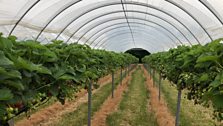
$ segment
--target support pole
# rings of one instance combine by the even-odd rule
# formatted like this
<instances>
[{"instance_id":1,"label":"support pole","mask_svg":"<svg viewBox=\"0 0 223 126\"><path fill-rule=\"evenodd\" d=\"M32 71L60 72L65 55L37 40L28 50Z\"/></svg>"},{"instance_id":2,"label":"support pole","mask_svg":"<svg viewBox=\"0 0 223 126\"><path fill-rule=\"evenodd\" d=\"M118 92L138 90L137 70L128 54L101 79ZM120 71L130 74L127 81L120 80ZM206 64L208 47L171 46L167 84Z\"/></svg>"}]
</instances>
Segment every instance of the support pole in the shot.
<instances>
[{"instance_id":1,"label":"support pole","mask_svg":"<svg viewBox=\"0 0 223 126\"><path fill-rule=\"evenodd\" d=\"M114 71L112 71L112 98L114 98Z\"/></svg>"},{"instance_id":2,"label":"support pole","mask_svg":"<svg viewBox=\"0 0 223 126\"><path fill-rule=\"evenodd\" d=\"M130 65L128 65L128 75L129 77L130 69Z\"/></svg>"},{"instance_id":3,"label":"support pole","mask_svg":"<svg viewBox=\"0 0 223 126\"><path fill-rule=\"evenodd\" d=\"M159 102L161 98L161 78L162 80L161 76L161 72L160 71L159 78Z\"/></svg>"},{"instance_id":4,"label":"support pole","mask_svg":"<svg viewBox=\"0 0 223 126\"><path fill-rule=\"evenodd\" d=\"M180 88L178 91L177 105L176 117L175 126L179 126L180 117L179 113L180 115L180 111L181 97L182 91Z\"/></svg>"},{"instance_id":5,"label":"support pole","mask_svg":"<svg viewBox=\"0 0 223 126\"><path fill-rule=\"evenodd\" d=\"M121 86L122 84L122 67L121 67L120 80Z\"/></svg>"},{"instance_id":6,"label":"support pole","mask_svg":"<svg viewBox=\"0 0 223 126\"><path fill-rule=\"evenodd\" d=\"M150 79L151 81L152 75L152 69L153 68L149 67Z\"/></svg>"},{"instance_id":7,"label":"support pole","mask_svg":"<svg viewBox=\"0 0 223 126\"><path fill-rule=\"evenodd\" d=\"M125 77L127 74L127 69L128 71L127 67L128 68L126 64L125 69Z\"/></svg>"},{"instance_id":8,"label":"support pole","mask_svg":"<svg viewBox=\"0 0 223 126\"><path fill-rule=\"evenodd\" d=\"M92 98L92 81L89 82L88 91L88 126L91 126L91 112L92 108L91 104L92 100L91 102Z\"/></svg>"},{"instance_id":9,"label":"support pole","mask_svg":"<svg viewBox=\"0 0 223 126\"><path fill-rule=\"evenodd\" d=\"M12 119L8 121L9 126L14 126L15 122L14 124L14 119Z\"/></svg>"},{"instance_id":10,"label":"support pole","mask_svg":"<svg viewBox=\"0 0 223 126\"><path fill-rule=\"evenodd\" d=\"M153 87L155 87L155 69L153 69Z\"/></svg>"}]
</instances>

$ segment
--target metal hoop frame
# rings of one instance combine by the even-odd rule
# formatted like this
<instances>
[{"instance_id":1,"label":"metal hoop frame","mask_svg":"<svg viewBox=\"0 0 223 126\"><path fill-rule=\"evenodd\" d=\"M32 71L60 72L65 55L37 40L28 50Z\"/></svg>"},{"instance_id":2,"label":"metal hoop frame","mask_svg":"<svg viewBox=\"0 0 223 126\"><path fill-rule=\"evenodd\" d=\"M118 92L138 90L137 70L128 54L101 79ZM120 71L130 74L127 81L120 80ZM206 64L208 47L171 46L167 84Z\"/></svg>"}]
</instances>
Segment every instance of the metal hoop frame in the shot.
<instances>
[{"instance_id":1,"label":"metal hoop frame","mask_svg":"<svg viewBox=\"0 0 223 126\"><path fill-rule=\"evenodd\" d=\"M11 30L9 34L10 36L22 20L28 13L31 10L42 0L38 0L35 2L29 7L15 24ZM36 38L37 40L38 38L41 34L54 19L59 16L59 15L70 7L80 2L82 0L79 0L74 3L67 6L59 12L53 16L53 18L48 22L46 24ZM164 13L170 16L176 20L179 21L179 20L170 14L158 8L157 7L142 3L136 2L131 2L127 1L123 4L127 5L125 4L139 5L146 6L146 7L155 9ZM182 10L195 20L202 28L208 35L211 40L212 40L211 35L210 36L208 32L207 32L205 28L204 29L200 22L195 19L197 18L194 18L192 14L191 14L185 9L180 6L176 3L172 1L168 0L164 0L172 4ZM205 6L218 20L223 26L223 23L214 10L210 9L210 7L201 0L198 1ZM180 22L188 31L189 29L186 25L181 22ZM191 32L194 38L199 42L198 39L196 39L195 35ZM108 6L115 5L112 3L108 3ZM62 35L62 33L66 28L60 33L59 34L58 36L57 39L61 33ZM118 4L122 4L120 3L115 3ZM78 16L76 19L79 18Z\"/></svg>"},{"instance_id":2,"label":"metal hoop frame","mask_svg":"<svg viewBox=\"0 0 223 126\"><path fill-rule=\"evenodd\" d=\"M90 45L95 41L98 39L104 34L111 31L112 30L119 29L117 28L127 27L125 26L119 26L127 23L122 22L124 23L118 23L110 26L103 29L102 32L104 30L106 31L103 32L97 37L88 45ZM174 41L169 35L162 31L161 31L155 27L147 24L135 22L129 22L132 24L138 24L139 26L137 27L139 27L143 26L147 28L147 27L152 28L160 33L171 40L173 43ZM113 28L110 27L113 27L114 26L118 26ZM85 44L87 44L85 43L89 41L88 40L84 43ZM105 29L107 29L109 30L105 30ZM112 28L110 29L108 28ZM174 44L176 44L175 42Z\"/></svg>"}]
</instances>

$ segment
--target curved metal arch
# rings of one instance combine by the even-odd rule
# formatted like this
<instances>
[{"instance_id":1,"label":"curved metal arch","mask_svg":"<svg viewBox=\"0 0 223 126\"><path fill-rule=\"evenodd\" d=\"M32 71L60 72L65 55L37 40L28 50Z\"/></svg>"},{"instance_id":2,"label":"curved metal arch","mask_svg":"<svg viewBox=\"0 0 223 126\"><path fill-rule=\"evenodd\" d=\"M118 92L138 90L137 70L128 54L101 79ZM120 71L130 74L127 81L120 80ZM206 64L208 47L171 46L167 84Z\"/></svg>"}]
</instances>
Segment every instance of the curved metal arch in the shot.
<instances>
[{"instance_id":1,"label":"curved metal arch","mask_svg":"<svg viewBox=\"0 0 223 126\"><path fill-rule=\"evenodd\" d=\"M124 4L128 4L132 5L143 6L149 8L151 8L158 11L163 13L173 18L174 19L186 28L192 35L197 41L199 43L200 43L198 39L196 37L190 30L187 26L174 16L165 11L164 11L161 9L157 7L143 3L137 2L127 1L126 0ZM113 3L108 3L104 5L99 6L95 8L89 10L83 13L82 13L77 17L66 25L56 37L55 39L59 39L58 38L67 28L68 27L79 18L84 15L94 10L104 7L108 6L122 4L119 2L115 2Z\"/></svg>"},{"instance_id":2,"label":"curved metal arch","mask_svg":"<svg viewBox=\"0 0 223 126\"><path fill-rule=\"evenodd\" d=\"M169 30L163 26L155 22L147 20L143 18L141 18L129 17L129 19L136 19L148 22L156 25L162 28L172 35L172 36L176 38L176 40L177 40L181 43L179 44L183 44L177 36L175 35ZM85 36L88 32L97 27L101 25L109 22L114 20L125 19L123 17L119 17L119 18L116 17L110 20L105 21L97 25L96 25L92 28L86 32L84 32L86 33L82 35ZM103 28L102 28L99 30L97 31L100 31L105 28L107 28L105 27Z\"/></svg>"},{"instance_id":3,"label":"curved metal arch","mask_svg":"<svg viewBox=\"0 0 223 126\"><path fill-rule=\"evenodd\" d=\"M107 43L110 38L115 38L113 37L120 36L118 35L122 33L122 32L127 33L129 32L124 32L127 30L121 30L121 33L119 32L112 33L111 32L110 37L101 39L100 43L101 42L102 43L98 46L99 41L96 45L95 44L93 48L97 47L96 46L100 47L104 44L106 44L106 41ZM151 36L148 38L154 38L152 39L156 40L155 37L152 37L154 36L145 32L141 32L142 31L146 31L145 30L139 29L134 29L133 32L136 33L136 32L141 34L145 34ZM159 44L160 46L163 45L163 43L161 44L162 43ZM146 39L148 36L145 36ZM168 47L171 48L171 46ZM141 31L139 32L137 31ZM154 42L153 44L155 44Z\"/></svg>"},{"instance_id":4,"label":"curved metal arch","mask_svg":"<svg viewBox=\"0 0 223 126\"><path fill-rule=\"evenodd\" d=\"M108 40L111 38L112 38L126 34L131 34L131 32L125 32L121 33L117 34L119 35L115 34L112 36L110 36ZM135 33L142 33L140 32L132 32ZM100 48L101 44L100 46L97 47ZM95 48L97 46L92 47ZM154 40L156 40L155 38ZM129 39L129 38L128 37L128 39ZM132 40L132 39L131 38L131 40ZM150 44L150 46L151 46L151 45Z\"/></svg>"},{"instance_id":5,"label":"curved metal arch","mask_svg":"<svg viewBox=\"0 0 223 126\"><path fill-rule=\"evenodd\" d=\"M150 39L145 40L141 41L141 44L144 44L145 46L140 45L142 46L138 48L142 48L148 51L149 52L153 52L151 53L156 52L158 51L156 49L158 48L155 48L149 45L150 42L154 42ZM135 47L133 45L132 39L128 38L125 39L123 39L119 42L122 43L119 47L123 46L127 46L126 47L130 44L132 44L132 47L124 48L126 49L122 50L124 49L122 48L118 48L118 50L122 52L127 52L125 51L123 50L127 50L128 50ZM110 48L106 47L103 47L105 48L96 48L99 49L105 49L105 50ZM112 48L111 48L109 49L116 50Z\"/></svg>"},{"instance_id":6,"label":"curved metal arch","mask_svg":"<svg viewBox=\"0 0 223 126\"><path fill-rule=\"evenodd\" d=\"M132 32L128 32L126 29L125 31L123 31L118 34L112 34L115 36L111 37L109 37L109 39L105 40L108 42L107 40L110 40L110 38L112 39L115 37L118 37L119 35L120 39L117 40L120 42L122 41L120 40L126 40L127 39L132 41L131 37L126 38L120 38L124 36L121 36L127 34L131 33ZM153 42L157 41L159 39L153 38L155 37L151 38L147 37L142 39L143 40L147 40L145 41L149 40L153 40ZM132 33L137 34L141 34L140 30L139 31L135 31ZM109 45L113 43L107 43L103 46L110 44ZM149 43L146 44L150 44L154 45L154 43ZM97 49L101 47L102 46L98 46L98 48ZM153 35L147 34L148 35L152 36ZM160 45L158 46L164 46L162 45L158 44ZM96 46L92 47L95 48L96 48Z\"/></svg>"},{"instance_id":7,"label":"curved metal arch","mask_svg":"<svg viewBox=\"0 0 223 126\"><path fill-rule=\"evenodd\" d=\"M154 52L157 51L153 49L155 48L151 48L153 47L148 44L152 41L150 40L144 40L140 42L145 45L147 46L142 47L149 52ZM129 38L125 39L124 39L119 42L123 44L119 44L121 45L118 47L125 46L129 43L133 45L132 43L134 42L130 39ZM107 49L110 47L103 47L105 48L101 48L102 49ZM122 51L124 50L122 49L121 48L122 52L124 52L126 51ZM127 50L130 49L129 47ZM97 48L97 49L101 49L99 48ZM140 48L142 48L141 46Z\"/></svg>"},{"instance_id":8,"label":"curved metal arch","mask_svg":"<svg viewBox=\"0 0 223 126\"><path fill-rule=\"evenodd\" d=\"M149 52L156 52L157 50L156 51L153 47L152 49L150 45L147 44L151 42L151 40L146 40L148 41L145 40L143 41L141 41L141 43L147 45L145 47L141 47L139 48L143 48ZM125 46L129 43L133 45L132 42L130 39L124 39L119 43L123 43L119 45L121 46L119 47L124 47ZM124 52L126 52L123 50L127 50L131 49L131 47L129 48L129 47L124 49L122 48L118 48L122 50L119 51ZM109 47L105 47L102 49L109 49ZM133 48L135 46L132 47ZM110 49L112 49L111 47Z\"/></svg>"},{"instance_id":9,"label":"curved metal arch","mask_svg":"<svg viewBox=\"0 0 223 126\"><path fill-rule=\"evenodd\" d=\"M188 41L190 45L192 45L190 41L182 31L169 21L163 18L153 14L146 12L134 10L125 10L125 12L127 12L138 13L152 16L157 18L165 22L175 28L184 38ZM82 28L84 27L82 26L87 26L85 25L93 21L94 20L104 16L111 15L109 14L123 13L123 11L114 11L112 12L106 13L102 15L100 15L93 19L87 22L80 27L73 33L71 35L66 42L67 42Z\"/></svg>"},{"instance_id":10,"label":"curved metal arch","mask_svg":"<svg viewBox=\"0 0 223 126\"><path fill-rule=\"evenodd\" d=\"M215 10L213 10L208 6L210 5L208 5L202 0L198 0L201 4L207 8L217 19L223 26L223 22L214 11Z\"/></svg>"},{"instance_id":11,"label":"curved metal arch","mask_svg":"<svg viewBox=\"0 0 223 126\"><path fill-rule=\"evenodd\" d=\"M101 42L101 44L99 45L99 47L104 44L104 43L107 42L108 39L106 38L105 37L99 41L98 43L96 43L94 47L96 47ZM116 34L119 34L120 32L126 31L126 30L122 30L119 32L112 33L109 36L116 35ZM152 34L148 34L147 32L142 32L141 34L145 34L151 36L153 38L155 37ZM133 31L137 31L138 32L138 31L146 31L142 29L133 29ZM162 44L166 45L163 42ZM147 36L144 36L147 37ZM108 37L111 38L111 37ZM147 34L146 33L147 33ZM160 44L159 45L160 45Z\"/></svg>"},{"instance_id":12,"label":"curved metal arch","mask_svg":"<svg viewBox=\"0 0 223 126\"><path fill-rule=\"evenodd\" d=\"M155 40L156 41L155 39L152 39L153 40L153 41L150 41L152 40L151 39L144 39L145 40L140 41L144 43L143 44L147 45L152 48L151 49L151 50L156 47L152 46L154 45L150 45L152 44L150 43L154 41ZM130 42L132 42L132 39L130 38L123 38L125 39L121 39L120 42L121 43L122 43L121 45L125 44L126 45ZM94 49L104 48L105 50L105 44L104 46L96 48ZM111 42L109 46L112 46L110 45L114 43L112 43ZM128 41L128 43L124 43L126 41ZM126 31L125 33L127 34ZM129 31L128 34L130 33ZM124 34L124 33L123 32L123 34ZM162 45L162 47L163 47L163 46ZM154 49L154 51L155 51L155 50Z\"/></svg>"},{"instance_id":13,"label":"curved metal arch","mask_svg":"<svg viewBox=\"0 0 223 126\"><path fill-rule=\"evenodd\" d=\"M148 40L150 39L141 41L141 44L146 45L142 47L146 48L145 47L147 48L145 49L149 51L147 52L155 52L156 51L154 47L153 47L148 44L154 40ZM132 43L134 42L132 41L128 38L129 39L124 39L120 41L121 45L120 43L119 47L126 46L127 46L127 43L129 45L130 44L134 45ZM107 48L113 49L109 47L113 46L111 45L110 45L106 47L101 47L104 49L109 49ZM126 51L124 51L121 49L124 53ZM101 48L96 48L99 49Z\"/></svg>"},{"instance_id":14,"label":"curved metal arch","mask_svg":"<svg viewBox=\"0 0 223 126\"><path fill-rule=\"evenodd\" d=\"M94 47L98 46L98 48L105 46L112 43L108 43L109 41L109 39L111 39L117 36L120 36L118 35L122 33L123 33L123 30L121 33L119 32L119 34L118 34L114 33L113 35L112 33L112 37L104 38L106 39L101 40L101 44L100 45L96 45L92 48L96 48ZM143 33L144 34L146 34L148 38L148 34L150 37L151 38L156 41L153 42L155 42L160 39L157 39L151 35L149 34ZM135 33L139 34L143 34L140 32L140 30L135 30L134 34ZM157 45L160 46L164 47L165 44L161 43ZM168 46L168 48L171 48L173 46ZM125 32L127 30L124 31L124 33L126 33L128 32ZM154 45L156 44L154 43L153 43ZM166 45L165 47L167 47Z\"/></svg>"},{"instance_id":15,"label":"curved metal arch","mask_svg":"<svg viewBox=\"0 0 223 126\"><path fill-rule=\"evenodd\" d=\"M121 1L122 7L124 14L124 15L126 19L126 21L128 25L129 29L131 33L131 35L133 42L133 43L136 48L134 37L131 26L130 26L129 22L125 9L124 5L122 0Z\"/></svg>"},{"instance_id":16,"label":"curved metal arch","mask_svg":"<svg viewBox=\"0 0 223 126\"><path fill-rule=\"evenodd\" d=\"M35 39L36 40L39 38L42 33L53 20L63 12L71 7L76 4L82 1L83 0L80 0L76 1L73 3L64 8L51 18L41 30Z\"/></svg>"},{"instance_id":17,"label":"curved metal arch","mask_svg":"<svg viewBox=\"0 0 223 126\"><path fill-rule=\"evenodd\" d=\"M106 49L104 50L111 48L109 49L116 51L114 50L119 50L119 51L123 50L122 47L127 47L130 49L131 48L138 48L138 46L134 46L133 41L129 39L124 39L126 40L122 39L124 40L120 41L121 44L119 44L119 48L112 48L111 49L112 45L110 45L106 47L100 48L96 48L99 49ZM143 40L142 42L141 40L141 45L144 45L140 47L142 47L146 48L146 49L150 51L148 52L154 52L155 50L153 49L155 48L148 44L153 41L151 40ZM130 45L132 45L132 47L128 47ZM161 48L163 48L162 46Z\"/></svg>"},{"instance_id":18,"label":"curved metal arch","mask_svg":"<svg viewBox=\"0 0 223 126\"><path fill-rule=\"evenodd\" d=\"M124 12L122 11L115 11L107 13L106 13L98 16L88 21L82 25L76 30L73 32L66 42L68 42L79 30L91 22L101 17L106 16L112 14L119 13L120 12ZM146 12L133 10L126 10L126 12L136 12L145 14L155 16L153 17L159 18L159 19L164 21L165 22L166 22L177 29L177 30L181 32L181 33L188 42L190 42L186 36L177 28L175 27L177 26L175 26L171 23L163 18L160 17L156 15Z\"/></svg>"},{"instance_id":19,"label":"curved metal arch","mask_svg":"<svg viewBox=\"0 0 223 126\"><path fill-rule=\"evenodd\" d=\"M167 37L173 42L176 44L174 40L167 34L159 29L151 25L145 24L146 23L132 22L128 22L132 24L137 24L149 27L154 29L158 31L163 34L163 35ZM97 33L92 35L92 36L88 38L84 44L86 44L86 42L87 42L96 35L102 31L106 29L117 25L125 24L127 23L123 22L121 23L117 23L106 27L102 30L98 32ZM90 44L90 45L104 34L107 32L105 31L100 34L93 40L92 41Z\"/></svg>"},{"instance_id":20,"label":"curved metal arch","mask_svg":"<svg viewBox=\"0 0 223 126\"><path fill-rule=\"evenodd\" d=\"M126 27L128 26L119 26L121 27L116 27L108 30L104 33L107 33L120 28ZM95 44L99 44L99 40L98 43ZM135 28L132 26L131 26L131 27ZM144 31L146 32L145 29ZM165 34L164 36L166 37ZM90 45L93 43L89 44ZM137 27L136 25L135 27ZM141 26L140 28L142 28ZM101 38L100 40L102 40ZM143 26L144 26L144 25L143 24ZM104 39L104 38L103 37L103 39ZM174 43L174 45L175 45L175 44Z\"/></svg>"},{"instance_id":21,"label":"curved metal arch","mask_svg":"<svg viewBox=\"0 0 223 126\"><path fill-rule=\"evenodd\" d=\"M198 25L199 23L199 25L204 31L208 36L211 41L213 41L213 38L211 36L199 21L190 13L185 9L178 4L170 0L164 0L167 2L175 6L180 9L186 13L188 14L186 15L189 15L193 20L197 22Z\"/></svg>"},{"instance_id":22,"label":"curved metal arch","mask_svg":"<svg viewBox=\"0 0 223 126\"><path fill-rule=\"evenodd\" d=\"M34 6L40 2L40 0L35 1L37 2L33 2L35 3L31 5L19 19L15 24L11 30L8 36L10 36L13 32L17 26L20 22L26 15Z\"/></svg>"},{"instance_id":23,"label":"curved metal arch","mask_svg":"<svg viewBox=\"0 0 223 126\"><path fill-rule=\"evenodd\" d=\"M143 18L132 17L128 17L128 19L133 19L137 20L135 19L140 20L147 22L151 22L149 23L155 24L160 27L166 30L167 31L177 39L180 43L181 44L183 44L177 36L175 35L169 30L163 26L155 22L147 20ZM113 18L112 18L106 21L102 22L99 23L101 24L98 24L93 27L89 30L85 32L82 36L85 36L88 32L101 25L107 23L111 21L123 19L126 19L123 17L115 17ZM79 38L78 42L80 40Z\"/></svg>"},{"instance_id":24,"label":"curved metal arch","mask_svg":"<svg viewBox=\"0 0 223 126\"><path fill-rule=\"evenodd\" d=\"M126 26L119 26L105 31L98 37L93 41L88 45L90 45L97 39L99 38L104 34L113 30L118 29L124 27L128 27ZM162 33L162 35L163 35L167 38L171 40L171 42L174 41L173 39L168 36L165 36L167 35ZM149 27L152 28L154 27ZM157 31L159 32L158 29ZM144 24L143 26L145 26ZM123 24L124 24L124 23L123 22ZM132 27L133 27L133 26L132 25ZM155 28L155 30L156 30L156 29ZM174 44L175 46L175 43Z\"/></svg>"},{"instance_id":25,"label":"curved metal arch","mask_svg":"<svg viewBox=\"0 0 223 126\"><path fill-rule=\"evenodd\" d=\"M174 42L176 44L174 40L167 34L164 34L166 33L159 30L155 27L147 24L136 22L128 22L132 24L137 24L149 27L153 28L158 31L160 32L165 36L172 40L172 42ZM100 31L96 33L96 34L101 32L102 31L108 28L118 25L122 24L126 24L126 22L121 22L123 23L118 23L111 25L108 26L103 28L104 29ZM90 43L90 45L94 42L104 34L108 31L110 30L107 30L103 32ZM88 40L84 43L85 45L87 41L91 39L89 38L91 38L95 35L94 33L92 36L88 38Z\"/></svg>"}]
</instances>

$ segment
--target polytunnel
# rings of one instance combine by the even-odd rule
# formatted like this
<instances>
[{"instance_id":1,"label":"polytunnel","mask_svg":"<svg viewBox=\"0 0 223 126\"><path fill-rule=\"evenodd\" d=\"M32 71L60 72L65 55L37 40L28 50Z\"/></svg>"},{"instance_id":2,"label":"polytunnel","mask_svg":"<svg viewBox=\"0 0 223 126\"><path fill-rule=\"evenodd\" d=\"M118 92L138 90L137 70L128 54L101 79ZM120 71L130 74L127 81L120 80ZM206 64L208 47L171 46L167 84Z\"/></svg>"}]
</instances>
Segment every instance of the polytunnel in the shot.
<instances>
[{"instance_id":1,"label":"polytunnel","mask_svg":"<svg viewBox=\"0 0 223 126\"><path fill-rule=\"evenodd\" d=\"M49 126L117 126L121 125L126 126L174 126L223 126L223 0L0 0L0 126L37 126L42 125Z\"/></svg>"},{"instance_id":2,"label":"polytunnel","mask_svg":"<svg viewBox=\"0 0 223 126\"><path fill-rule=\"evenodd\" d=\"M223 36L223 20L222 22L223 12L222 8L223 2L220 0L65 0L1 0L0 9L0 31L5 35L3 36L13 35L17 36L19 40L24 40L33 39L44 43L48 43L52 40L62 40L67 43L77 43L90 45L91 48L110 50L120 52L124 52L129 49L134 48L142 48L152 53L167 50L175 47L179 45L185 45L204 44L210 42Z\"/></svg>"}]
</instances>

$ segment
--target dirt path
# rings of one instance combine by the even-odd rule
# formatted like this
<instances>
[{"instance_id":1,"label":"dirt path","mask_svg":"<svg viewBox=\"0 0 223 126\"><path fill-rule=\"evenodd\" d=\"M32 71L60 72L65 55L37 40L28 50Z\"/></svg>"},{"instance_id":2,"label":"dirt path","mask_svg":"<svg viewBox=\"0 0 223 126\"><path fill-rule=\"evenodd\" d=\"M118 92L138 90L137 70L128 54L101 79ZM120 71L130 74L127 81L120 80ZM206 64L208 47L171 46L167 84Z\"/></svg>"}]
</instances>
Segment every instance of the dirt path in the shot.
<instances>
[{"instance_id":1,"label":"dirt path","mask_svg":"<svg viewBox=\"0 0 223 126\"><path fill-rule=\"evenodd\" d=\"M106 126L106 119L108 115L116 110L117 110L119 104L122 98L122 95L125 90L127 90L128 84L131 79L131 74L134 70L130 72L130 76L128 76L123 80L122 85L119 84L117 88L114 92L114 98L111 98L111 94L108 98L103 104L98 112L95 113L92 120L91 121L92 126Z\"/></svg>"},{"instance_id":2,"label":"dirt path","mask_svg":"<svg viewBox=\"0 0 223 126\"><path fill-rule=\"evenodd\" d=\"M148 89L150 93L150 103L149 103L153 112L155 112L155 114L157 121L159 125L160 126L173 126L175 125L175 121L174 116L171 115L170 111L169 111L167 106L162 98L161 99L159 102L158 95L158 89L152 85L152 80L149 79L149 75L145 68L143 67L144 74L146 77L146 81Z\"/></svg>"},{"instance_id":3,"label":"dirt path","mask_svg":"<svg viewBox=\"0 0 223 126\"><path fill-rule=\"evenodd\" d=\"M83 89L76 95L78 97L74 100L72 101L68 101L64 104L66 105L61 105L61 103L57 102L53 104L48 107L44 108L33 114L31 116L29 119L26 118L17 122L15 125L16 126L48 126L56 122L62 115L71 111L73 111L80 105L86 102L87 102L87 91ZM111 82L111 75L108 75L104 77L100 79L99 78L98 84L99 82L100 86L98 89L93 90L92 94L93 93L94 93L98 90L104 85L110 82Z\"/></svg>"}]
</instances>

